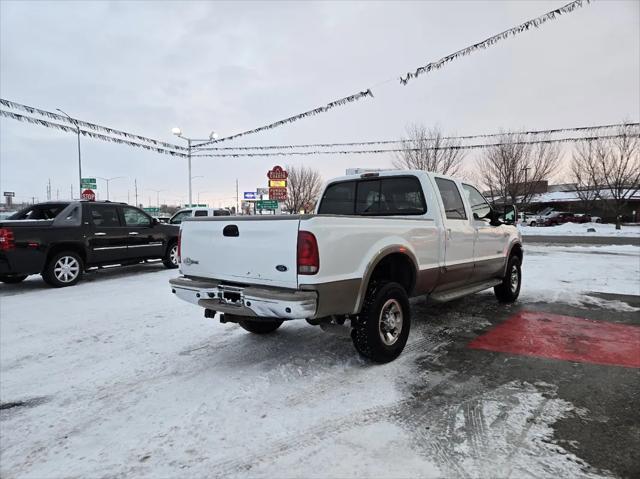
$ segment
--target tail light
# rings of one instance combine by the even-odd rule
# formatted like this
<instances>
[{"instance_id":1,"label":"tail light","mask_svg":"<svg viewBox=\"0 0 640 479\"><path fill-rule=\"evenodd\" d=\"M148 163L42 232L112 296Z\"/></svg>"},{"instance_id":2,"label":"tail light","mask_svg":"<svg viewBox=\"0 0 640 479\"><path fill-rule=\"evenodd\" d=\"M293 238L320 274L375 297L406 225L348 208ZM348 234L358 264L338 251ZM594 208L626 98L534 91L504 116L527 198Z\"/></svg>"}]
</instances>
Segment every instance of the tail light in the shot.
<instances>
[{"instance_id":1,"label":"tail light","mask_svg":"<svg viewBox=\"0 0 640 479\"><path fill-rule=\"evenodd\" d=\"M13 231L7 228L0 228L0 251L7 251L11 250L15 248L14 234Z\"/></svg>"},{"instance_id":2,"label":"tail light","mask_svg":"<svg viewBox=\"0 0 640 479\"><path fill-rule=\"evenodd\" d=\"M314 235L307 231L299 231L298 235L297 252L297 268L298 274L307 275L313 275L317 273L319 269L319 253L317 241Z\"/></svg>"},{"instance_id":3,"label":"tail light","mask_svg":"<svg viewBox=\"0 0 640 479\"><path fill-rule=\"evenodd\" d=\"M179 233L177 245L177 255L178 263L181 263L181 236L182 230L180 227Z\"/></svg>"}]
</instances>

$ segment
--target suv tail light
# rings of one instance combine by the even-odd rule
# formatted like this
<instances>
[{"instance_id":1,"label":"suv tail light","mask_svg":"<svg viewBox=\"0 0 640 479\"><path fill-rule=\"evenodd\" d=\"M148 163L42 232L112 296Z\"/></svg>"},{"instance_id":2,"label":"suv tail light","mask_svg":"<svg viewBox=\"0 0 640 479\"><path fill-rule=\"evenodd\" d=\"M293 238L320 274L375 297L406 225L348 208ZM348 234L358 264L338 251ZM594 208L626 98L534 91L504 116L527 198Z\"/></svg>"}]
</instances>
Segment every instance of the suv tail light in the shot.
<instances>
[{"instance_id":1,"label":"suv tail light","mask_svg":"<svg viewBox=\"0 0 640 479\"><path fill-rule=\"evenodd\" d=\"M178 237L177 246L177 255L178 263L181 263L181 237L182 229L180 228Z\"/></svg>"},{"instance_id":2,"label":"suv tail light","mask_svg":"<svg viewBox=\"0 0 640 479\"><path fill-rule=\"evenodd\" d=\"M319 269L319 252L316 238L313 234L307 231L299 231L298 235L297 250L297 268L298 274L307 275L313 275L317 273Z\"/></svg>"},{"instance_id":3,"label":"suv tail light","mask_svg":"<svg viewBox=\"0 0 640 479\"><path fill-rule=\"evenodd\" d=\"M7 251L11 250L15 248L14 234L13 231L7 228L0 228L0 251Z\"/></svg>"}]
</instances>

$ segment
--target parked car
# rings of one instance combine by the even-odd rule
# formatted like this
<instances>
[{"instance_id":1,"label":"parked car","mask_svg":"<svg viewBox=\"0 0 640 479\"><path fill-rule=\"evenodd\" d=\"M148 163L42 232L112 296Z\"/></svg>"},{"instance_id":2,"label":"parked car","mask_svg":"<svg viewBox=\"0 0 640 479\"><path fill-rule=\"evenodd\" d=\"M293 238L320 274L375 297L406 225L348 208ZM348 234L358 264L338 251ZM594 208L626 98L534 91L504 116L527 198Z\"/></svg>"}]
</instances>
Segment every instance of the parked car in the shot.
<instances>
[{"instance_id":1,"label":"parked car","mask_svg":"<svg viewBox=\"0 0 640 479\"><path fill-rule=\"evenodd\" d=\"M517 223L522 225L529 226L536 226L537 222L536 215L532 213L524 212L518 212L518 219Z\"/></svg>"},{"instance_id":2,"label":"parked car","mask_svg":"<svg viewBox=\"0 0 640 479\"><path fill-rule=\"evenodd\" d=\"M447 301L493 287L498 301L508 303L515 301L520 291L523 249L520 235L515 225L516 209L508 205L503 212L494 211L476 187L451 178L422 171L390 171L348 176L333 180L325 188L314 215L301 215L188 218L181 224L181 276L170 281L172 291L180 298L204 308L206 318L221 312L220 322L235 322L251 333L262 334L274 331L286 320L303 319L314 325L350 325L353 344L361 354L377 362L391 361L401 353L408 338L410 326L409 296L427 295L434 301ZM507 222L497 220L502 213Z\"/></svg>"},{"instance_id":3,"label":"parked car","mask_svg":"<svg viewBox=\"0 0 640 479\"><path fill-rule=\"evenodd\" d=\"M555 211L545 218L543 225L546 226L554 226L562 224L569 222L579 222L574 216L573 214L568 212L563 212Z\"/></svg>"},{"instance_id":4,"label":"parked car","mask_svg":"<svg viewBox=\"0 0 640 479\"><path fill-rule=\"evenodd\" d=\"M152 218L154 218L160 223L166 224L169 223L171 217L167 216L155 216Z\"/></svg>"},{"instance_id":5,"label":"parked car","mask_svg":"<svg viewBox=\"0 0 640 479\"><path fill-rule=\"evenodd\" d=\"M592 216L588 214L574 214L575 220L575 222L582 223L591 223L589 222L597 223L601 223L602 221L601 217L596 216Z\"/></svg>"},{"instance_id":6,"label":"parked car","mask_svg":"<svg viewBox=\"0 0 640 479\"><path fill-rule=\"evenodd\" d=\"M228 216L232 215L228 209L221 209L198 207L188 208L182 209L178 211L170 218L169 222L170 224L179 225L185 218L194 217Z\"/></svg>"},{"instance_id":7,"label":"parked car","mask_svg":"<svg viewBox=\"0 0 640 479\"><path fill-rule=\"evenodd\" d=\"M150 259L161 258L167 268L177 268L179 227L160 224L142 210L124 203L75 201L71 202L49 202L33 205L18 212L7 220L0 221L0 282L17 283L23 281L28 275L40 274L47 283L55 287L71 286L78 282L87 268L97 266L119 264L131 264Z\"/></svg>"},{"instance_id":8,"label":"parked car","mask_svg":"<svg viewBox=\"0 0 640 479\"><path fill-rule=\"evenodd\" d=\"M552 207L547 207L533 215L528 221L528 226L543 226L548 217L556 211Z\"/></svg>"}]
</instances>

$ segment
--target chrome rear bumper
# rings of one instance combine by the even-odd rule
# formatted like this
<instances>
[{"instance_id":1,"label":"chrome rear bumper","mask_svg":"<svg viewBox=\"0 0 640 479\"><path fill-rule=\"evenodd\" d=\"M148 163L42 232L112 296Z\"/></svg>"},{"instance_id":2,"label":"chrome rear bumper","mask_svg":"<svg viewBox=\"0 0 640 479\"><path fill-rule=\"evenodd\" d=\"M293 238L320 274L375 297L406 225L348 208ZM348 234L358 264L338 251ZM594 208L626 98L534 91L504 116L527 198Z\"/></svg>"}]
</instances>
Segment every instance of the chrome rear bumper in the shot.
<instances>
[{"instance_id":1,"label":"chrome rear bumper","mask_svg":"<svg viewBox=\"0 0 640 479\"><path fill-rule=\"evenodd\" d=\"M246 286L226 285L222 282L212 280L192 279L184 277L180 277L169 280L173 294L186 301L221 313L259 318L278 318L283 320L312 318L316 314L318 297L317 292L252 286Z\"/></svg>"}]
</instances>

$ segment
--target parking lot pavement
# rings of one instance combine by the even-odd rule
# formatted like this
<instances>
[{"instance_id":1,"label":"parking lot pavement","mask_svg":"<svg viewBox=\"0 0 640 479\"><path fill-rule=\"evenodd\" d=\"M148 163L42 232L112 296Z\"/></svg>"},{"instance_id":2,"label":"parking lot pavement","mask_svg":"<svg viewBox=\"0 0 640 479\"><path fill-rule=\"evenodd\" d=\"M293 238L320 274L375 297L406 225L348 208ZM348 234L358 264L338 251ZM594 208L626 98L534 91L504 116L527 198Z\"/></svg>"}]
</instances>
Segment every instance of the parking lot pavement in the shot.
<instances>
[{"instance_id":1,"label":"parking lot pavement","mask_svg":"<svg viewBox=\"0 0 640 479\"><path fill-rule=\"evenodd\" d=\"M640 329L639 250L630 246L590 247L530 246L525 253L523 289L520 302L510 306L498 305L490 291L440 306L419 298L412 301L413 327L407 347L399 359L385 366L372 365L358 357L347 338L327 334L301 321L287 323L273 335L257 338L234 326L203 318L201 310L179 301L171 295L166 281L177 273L152 265L98 272L76 287L54 291L37 279L0 289L0 476L5 477L275 477L638 477L640 370L610 352ZM624 343L631 356L640 355L640 345ZM527 326L537 334L527 341Z\"/></svg>"}]
</instances>

